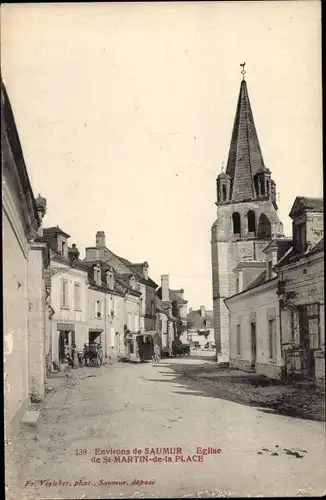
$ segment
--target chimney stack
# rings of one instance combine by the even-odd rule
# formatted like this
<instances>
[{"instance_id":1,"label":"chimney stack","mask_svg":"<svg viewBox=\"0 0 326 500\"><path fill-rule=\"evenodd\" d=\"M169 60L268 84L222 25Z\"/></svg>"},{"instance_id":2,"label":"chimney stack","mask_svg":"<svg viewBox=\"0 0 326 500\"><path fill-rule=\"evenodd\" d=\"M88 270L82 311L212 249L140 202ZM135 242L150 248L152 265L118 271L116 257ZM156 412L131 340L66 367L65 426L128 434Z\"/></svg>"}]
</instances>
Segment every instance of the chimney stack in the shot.
<instances>
[{"instance_id":1,"label":"chimney stack","mask_svg":"<svg viewBox=\"0 0 326 500\"><path fill-rule=\"evenodd\" d=\"M201 317L205 317L205 306L201 305L203 306L200 306L200 313Z\"/></svg>"},{"instance_id":2,"label":"chimney stack","mask_svg":"<svg viewBox=\"0 0 326 500\"><path fill-rule=\"evenodd\" d=\"M94 247L87 247L85 250L86 254L85 261L88 262L98 261L99 259L99 252L98 248Z\"/></svg>"},{"instance_id":3,"label":"chimney stack","mask_svg":"<svg viewBox=\"0 0 326 500\"><path fill-rule=\"evenodd\" d=\"M168 301L170 300L169 293L169 275L167 274L163 275L161 275L161 283L162 297L162 301Z\"/></svg>"},{"instance_id":4,"label":"chimney stack","mask_svg":"<svg viewBox=\"0 0 326 500\"><path fill-rule=\"evenodd\" d=\"M192 311L192 307L189 308L189 313L193 312Z\"/></svg>"},{"instance_id":5,"label":"chimney stack","mask_svg":"<svg viewBox=\"0 0 326 500\"><path fill-rule=\"evenodd\" d=\"M80 254L78 249L76 246L76 244L72 244L72 248L69 248L68 251L68 256L71 266L74 266L76 263L78 259Z\"/></svg>"},{"instance_id":6,"label":"chimney stack","mask_svg":"<svg viewBox=\"0 0 326 500\"><path fill-rule=\"evenodd\" d=\"M104 247L106 246L105 241L105 232L103 231L97 231L96 236L96 247Z\"/></svg>"}]
</instances>

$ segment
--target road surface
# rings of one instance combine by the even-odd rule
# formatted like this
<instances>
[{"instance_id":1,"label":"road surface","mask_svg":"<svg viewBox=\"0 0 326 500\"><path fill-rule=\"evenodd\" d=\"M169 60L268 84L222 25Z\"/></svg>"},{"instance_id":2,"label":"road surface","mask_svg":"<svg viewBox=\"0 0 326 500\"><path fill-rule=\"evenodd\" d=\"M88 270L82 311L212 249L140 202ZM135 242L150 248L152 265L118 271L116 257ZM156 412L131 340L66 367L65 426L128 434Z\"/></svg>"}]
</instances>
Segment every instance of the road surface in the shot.
<instances>
[{"instance_id":1,"label":"road surface","mask_svg":"<svg viewBox=\"0 0 326 500\"><path fill-rule=\"evenodd\" d=\"M120 363L99 368L85 368L70 372L64 383L47 402L43 410L44 423L35 440L21 441L13 458L16 462L11 469L18 473L19 487L10 488L11 498L103 498L215 496L305 496L320 495L326 491L323 465L326 461L323 423L266 413L258 409L215 397L208 397L192 380L174 374L173 364L202 364L202 360L192 357L164 361L156 365L151 363L137 364Z\"/></svg>"}]
</instances>

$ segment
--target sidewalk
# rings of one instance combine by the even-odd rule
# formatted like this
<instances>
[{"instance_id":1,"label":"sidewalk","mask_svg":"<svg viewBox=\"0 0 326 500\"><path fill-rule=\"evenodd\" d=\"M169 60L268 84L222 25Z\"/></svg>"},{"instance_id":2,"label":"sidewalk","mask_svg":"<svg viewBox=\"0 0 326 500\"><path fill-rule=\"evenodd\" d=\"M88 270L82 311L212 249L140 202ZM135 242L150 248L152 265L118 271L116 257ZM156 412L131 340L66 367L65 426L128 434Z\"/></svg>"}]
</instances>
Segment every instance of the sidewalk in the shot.
<instances>
[{"instance_id":1,"label":"sidewalk","mask_svg":"<svg viewBox=\"0 0 326 500\"><path fill-rule=\"evenodd\" d=\"M60 424L60 415L62 411L67 411L72 407L69 403L72 392L78 392L80 382L87 379L100 376L109 369L116 362L109 362L99 368L84 367L77 369L68 368L59 372L53 373L46 381L46 393L43 402L30 403L29 410L40 411L40 416L39 423L34 430L22 428L12 444L9 451L8 446L6 449L6 454L5 458L6 462L6 478L5 482L6 488L6 498L9 500L16 500L16 496L10 497L9 493L15 492L22 480L23 472L26 464L32 456L36 456L40 462L47 459L45 454L42 459L40 452L43 447L47 448L51 443L46 444L44 440L44 434L49 425L54 429ZM34 500L33 496L29 497L25 491L25 495L24 500Z\"/></svg>"},{"instance_id":2,"label":"sidewalk","mask_svg":"<svg viewBox=\"0 0 326 500\"><path fill-rule=\"evenodd\" d=\"M240 403L245 405L258 407L266 413L276 413L293 417L317 421L325 421L325 406L324 391L320 388L313 384L303 384L295 383L286 385L282 382L270 379L261 375L228 368L221 368L211 363L205 364L200 367L193 365L173 366L174 370L179 372L180 375L201 384L202 388L210 392L212 396Z\"/></svg>"}]
</instances>

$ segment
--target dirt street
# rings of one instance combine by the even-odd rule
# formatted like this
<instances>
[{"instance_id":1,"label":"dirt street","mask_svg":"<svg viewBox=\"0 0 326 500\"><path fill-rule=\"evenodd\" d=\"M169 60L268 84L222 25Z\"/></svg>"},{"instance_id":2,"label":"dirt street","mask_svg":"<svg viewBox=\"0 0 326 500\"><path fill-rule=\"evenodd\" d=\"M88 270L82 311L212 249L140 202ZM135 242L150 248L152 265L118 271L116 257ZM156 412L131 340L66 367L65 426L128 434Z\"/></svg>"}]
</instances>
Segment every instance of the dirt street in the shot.
<instances>
[{"instance_id":1,"label":"dirt street","mask_svg":"<svg viewBox=\"0 0 326 500\"><path fill-rule=\"evenodd\" d=\"M41 498L103 498L215 496L309 496L325 494L326 489L323 465L326 461L323 423L266 412L259 408L237 403L201 390L200 382L184 376L188 366L203 365L204 361L192 356L187 358L164 360L159 364L145 363L140 365L119 363L97 369L87 368L71 371L58 382L53 378L49 383L60 385L43 406L43 423L36 439L20 439L11 458L13 476L7 477L9 489L8 498L36 499ZM18 481L20 486L13 486L12 481ZM181 369L183 376L178 375Z\"/></svg>"}]
</instances>

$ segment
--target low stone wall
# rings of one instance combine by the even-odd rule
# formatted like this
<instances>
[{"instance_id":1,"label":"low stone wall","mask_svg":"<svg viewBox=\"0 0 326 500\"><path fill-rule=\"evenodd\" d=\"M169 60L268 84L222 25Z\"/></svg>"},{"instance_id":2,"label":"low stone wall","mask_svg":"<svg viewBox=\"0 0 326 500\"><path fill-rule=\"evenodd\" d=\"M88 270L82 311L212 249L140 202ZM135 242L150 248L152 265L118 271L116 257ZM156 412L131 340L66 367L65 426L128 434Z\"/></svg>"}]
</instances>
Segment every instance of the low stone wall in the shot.
<instances>
[{"instance_id":1,"label":"low stone wall","mask_svg":"<svg viewBox=\"0 0 326 500\"><path fill-rule=\"evenodd\" d=\"M281 380L282 376L282 368L281 366L276 364L272 364L256 363L256 373L258 373L272 379Z\"/></svg>"},{"instance_id":2,"label":"low stone wall","mask_svg":"<svg viewBox=\"0 0 326 500\"><path fill-rule=\"evenodd\" d=\"M323 351L318 351L316 352L315 353L315 374L316 382L319 384L324 385L325 383L325 352Z\"/></svg>"},{"instance_id":3,"label":"low stone wall","mask_svg":"<svg viewBox=\"0 0 326 500\"><path fill-rule=\"evenodd\" d=\"M21 407L16 414L9 423L5 422L5 445L6 453L9 457L13 449L15 440L19 434L21 430L21 421L30 404L30 400L27 398Z\"/></svg>"},{"instance_id":4,"label":"low stone wall","mask_svg":"<svg viewBox=\"0 0 326 500\"><path fill-rule=\"evenodd\" d=\"M250 361L238 358L232 358L234 359L230 359L229 365L231 369L232 368L240 369L244 371L251 371L251 365Z\"/></svg>"}]
</instances>

